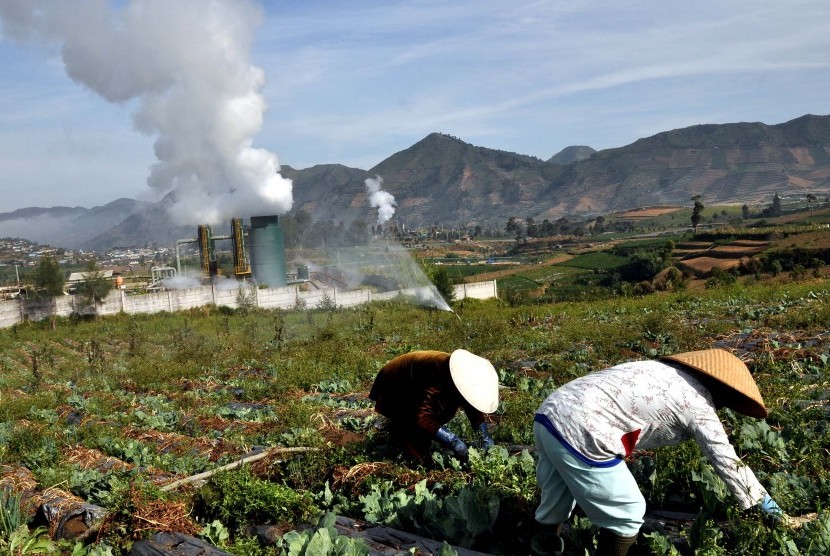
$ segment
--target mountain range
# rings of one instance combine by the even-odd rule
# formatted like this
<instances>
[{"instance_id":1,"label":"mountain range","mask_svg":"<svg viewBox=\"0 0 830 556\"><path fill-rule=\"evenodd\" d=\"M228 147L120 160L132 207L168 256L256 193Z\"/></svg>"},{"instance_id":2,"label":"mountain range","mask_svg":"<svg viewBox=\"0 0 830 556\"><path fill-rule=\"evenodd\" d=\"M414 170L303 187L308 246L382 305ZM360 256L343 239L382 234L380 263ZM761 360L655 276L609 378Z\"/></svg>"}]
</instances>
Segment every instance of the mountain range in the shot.
<instances>
[{"instance_id":1,"label":"mountain range","mask_svg":"<svg viewBox=\"0 0 830 556\"><path fill-rule=\"evenodd\" d=\"M705 205L769 203L775 193L793 196L826 196L830 190L830 116L806 115L782 124L742 123L698 125L656 134L622 147L597 151L587 146L570 146L546 160L521 154L472 145L449 135L434 132L405 150L393 154L368 171L336 164L319 165L300 170L284 165L280 173L293 181L294 211L304 210L317 220L376 222L376 210L370 206L365 183L366 178L382 177L382 189L393 195L396 203L394 220L408 227L474 225L503 228L510 217L554 220L563 217L587 217L651 205L689 205L698 194ZM147 244L170 244L195 235L195 227L175 225L165 209L170 197L157 203L120 199L99 207L32 207L0 214L0 237L19 237L55 246L101 250L116 246L141 246Z\"/></svg>"}]
</instances>

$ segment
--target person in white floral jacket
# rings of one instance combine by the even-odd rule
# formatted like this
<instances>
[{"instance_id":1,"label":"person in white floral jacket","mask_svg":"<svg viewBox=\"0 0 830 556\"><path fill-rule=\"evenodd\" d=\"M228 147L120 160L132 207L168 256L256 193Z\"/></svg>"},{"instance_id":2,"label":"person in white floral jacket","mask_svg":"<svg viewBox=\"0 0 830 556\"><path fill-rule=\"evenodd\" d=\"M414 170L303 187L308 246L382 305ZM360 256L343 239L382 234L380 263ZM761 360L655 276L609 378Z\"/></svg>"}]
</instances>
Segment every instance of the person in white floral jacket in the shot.
<instances>
[{"instance_id":1,"label":"person in white floral jacket","mask_svg":"<svg viewBox=\"0 0 830 556\"><path fill-rule=\"evenodd\" d=\"M541 405L535 414L534 433L538 457L537 476L542 498L534 516L559 547L553 553L561 552L563 544L558 535L577 503L600 531L597 555L624 556L636 541L645 513L645 500L623 460L636 449L649 449L677 444L691 438L695 440L743 510L756 505L775 519L786 516L747 466L742 464L730 442L716 412L717 408L726 407L755 418L766 418L767 410L757 386L745 364L726 350L712 349L668 356L661 359L623 363L576 379L555 390Z\"/></svg>"}]
</instances>

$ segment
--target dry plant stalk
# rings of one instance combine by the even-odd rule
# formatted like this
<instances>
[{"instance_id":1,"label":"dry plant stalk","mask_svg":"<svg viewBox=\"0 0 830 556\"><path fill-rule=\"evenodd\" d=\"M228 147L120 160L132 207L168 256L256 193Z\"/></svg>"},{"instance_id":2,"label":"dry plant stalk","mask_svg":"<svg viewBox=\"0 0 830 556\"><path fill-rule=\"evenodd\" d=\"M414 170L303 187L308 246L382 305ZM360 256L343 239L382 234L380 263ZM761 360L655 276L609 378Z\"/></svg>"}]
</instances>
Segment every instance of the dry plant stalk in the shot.
<instances>
[{"instance_id":1,"label":"dry plant stalk","mask_svg":"<svg viewBox=\"0 0 830 556\"><path fill-rule=\"evenodd\" d=\"M140 532L147 531L177 532L195 536L199 529L190 517L190 513L184 502L172 502L161 500L154 500L142 506L136 503L136 507L132 514L132 533L134 538L140 538Z\"/></svg>"},{"instance_id":2,"label":"dry plant stalk","mask_svg":"<svg viewBox=\"0 0 830 556\"><path fill-rule=\"evenodd\" d=\"M66 451L65 455L68 462L77 464L83 469L95 469L101 471L127 471L133 468L134 466L117 458L111 457L96 449L92 449L81 446L73 446Z\"/></svg>"},{"instance_id":3,"label":"dry plant stalk","mask_svg":"<svg viewBox=\"0 0 830 556\"><path fill-rule=\"evenodd\" d=\"M319 448L307 447L276 447L251 456L246 457L226 465L201 473L192 476L177 480L161 487L160 490L164 492L172 491L183 485L188 484L207 479L220 472L233 469L252 462L258 461L270 456L278 454L293 454L313 451L317 451Z\"/></svg>"},{"instance_id":4,"label":"dry plant stalk","mask_svg":"<svg viewBox=\"0 0 830 556\"><path fill-rule=\"evenodd\" d=\"M795 530L799 529L807 523L811 523L817 519L818 515L817 513L810 513L800 516L794 516L786 515L783 519L784 524L787 528Z\"/></svg>"}]
</instances>

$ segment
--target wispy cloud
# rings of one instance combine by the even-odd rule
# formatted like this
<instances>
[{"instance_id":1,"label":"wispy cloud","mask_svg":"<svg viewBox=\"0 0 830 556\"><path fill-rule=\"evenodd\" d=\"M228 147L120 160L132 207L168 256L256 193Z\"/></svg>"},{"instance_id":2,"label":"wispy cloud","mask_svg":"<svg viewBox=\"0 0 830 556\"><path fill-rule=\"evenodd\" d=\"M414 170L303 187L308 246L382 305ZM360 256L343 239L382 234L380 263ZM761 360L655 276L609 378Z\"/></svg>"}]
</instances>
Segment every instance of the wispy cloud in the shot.
<instances>
[{"instance_id":1,"label":"wispy cloud","mask_svg":"<svg viewBox=\"0 0 830 556\"><path fill-rule=\"evenodd\" d=\"M783 5L778 2L703 2L685 7L644 0L632 3L604 2L574 2L562 7L549 2L487 3L394 3L351 13L307 14L285 21L275 18L268 24L293 28L292 41L304 46L306 35L318 42L316 59L327 63L315 72L316 79L293 86L288 78L282 83L292 103L300 97L310 109L276 103L282 117L313 133L324 129L334 140L412 134L413 141L432 130L450 131L471 140L520 126L527 135L549 139L534 152L540 154L576 141L605 147L626 139L618 131L605 137L567 137L559 122L544 116L568 111L568 107L585 105L578 97L593 96L595 104L583 112L583 129L596 112L621 111L628 89L662 89L672 92L650 113L632 104L639 117L695 122L695 115L719 110L676 106L684 115L666 119L664 112L685 80L696 95L708 94L716 105L719 91L733 79L751 96L769 94L755 87L747 87L740 76L755 75L768 82L778 73L787 82L792 72L819 73L824 83L828 81L826 52L830 42L823 28L830 12L830 4L806 1ZM798 99L798 84L792 83L795 100L789 112L773 107L755 119L762 120L779 115L798 116L815 98ZM291 43L272 44L284 58L291 58ZM268 94L279 99L282 88L273 87Z\"/></svg>"},{"instance_id":2,"label":"wispy cloud","mask_svg":"<svg viewBox=\"0 0 830 556\"><path fill-rule=\"evenodd\" d=\"M806 113L827 114L826 90L830 87L830 32L830 3L825 0L735 0L728 2L709 0L683 4L653 0L574 0L570 2L478 0L368 0L357 5L329 0L302 2L262 2L263 18L253 38L251 63L262 68L267 80L262 92L268 108L255 141L278 154L280 162L301 168L319 163L341 163L367 169L434 131L450 133L472 143L546 158L570 144L585 144L598 148L619 147L648 134L686 125L749 120L776 124ZM66 127L75 142L83 143L84 127L95 121L113 133L133 133L128 106L105 105L62 76L63 66L31 52L21 57L10 43L0 41L0 58L7 69L0 78L0 127L26 138L38 132L57 141ZM127 166L125 170L140 177L147 167ZM152 151L123 158L145 162ZM135 149L150 149L144 139L131 143ZM13 140L0 129L0 145Z\"/></svg>"}]
</instances>

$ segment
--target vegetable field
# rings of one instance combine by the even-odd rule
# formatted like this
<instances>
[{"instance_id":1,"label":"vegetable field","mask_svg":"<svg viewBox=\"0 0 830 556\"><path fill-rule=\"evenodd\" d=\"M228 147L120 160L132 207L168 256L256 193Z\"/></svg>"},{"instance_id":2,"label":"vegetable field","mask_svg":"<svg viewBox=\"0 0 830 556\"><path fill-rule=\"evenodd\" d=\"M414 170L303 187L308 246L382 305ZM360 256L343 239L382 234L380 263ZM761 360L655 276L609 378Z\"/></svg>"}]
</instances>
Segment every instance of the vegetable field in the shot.
<instances>
[{"instance_id":1,"label":"vegetable field","mask_svg":"<svg viewBox=\"0 0 830 556\"><path fill-rule=\"evenodd\" d=\"M726 348L748 362L771 413L764 422L723 411L721 415L737 451L790 516L811 516L800 528L768 524L756 512L740 512L693 442L633 456L629 463L648 502L648 522L631 554L685 554L822 555L830 553L830 408L830 289L824 279L804 281L757 282L612 300L510 306L499 300L456 303L454 314L400 302L377 303L353 309L330 307L291 311L249 311L215 307L181 313L114 317L20 324L0 332L0 551L11 554L134 555L141 543L161 532L186 535L225 552L242 555L413 554L529 554L537 498L531 423L536 406L559 384L611 363L709 347ZM490 420L497 446L486 453L473 447L463 463L436 448L430 468L414 465L387 448L385 433L366 396L377 371L391 357L415 349L451 350L462 347L492 360L502 384L500 407ZM577 510L564 536L568 554L593 554L597 530ZM375 527L435 542L379 548L353 532ZM476 438L461 414L448 425L464 439Z\"/></svg>"}]
</instances>

